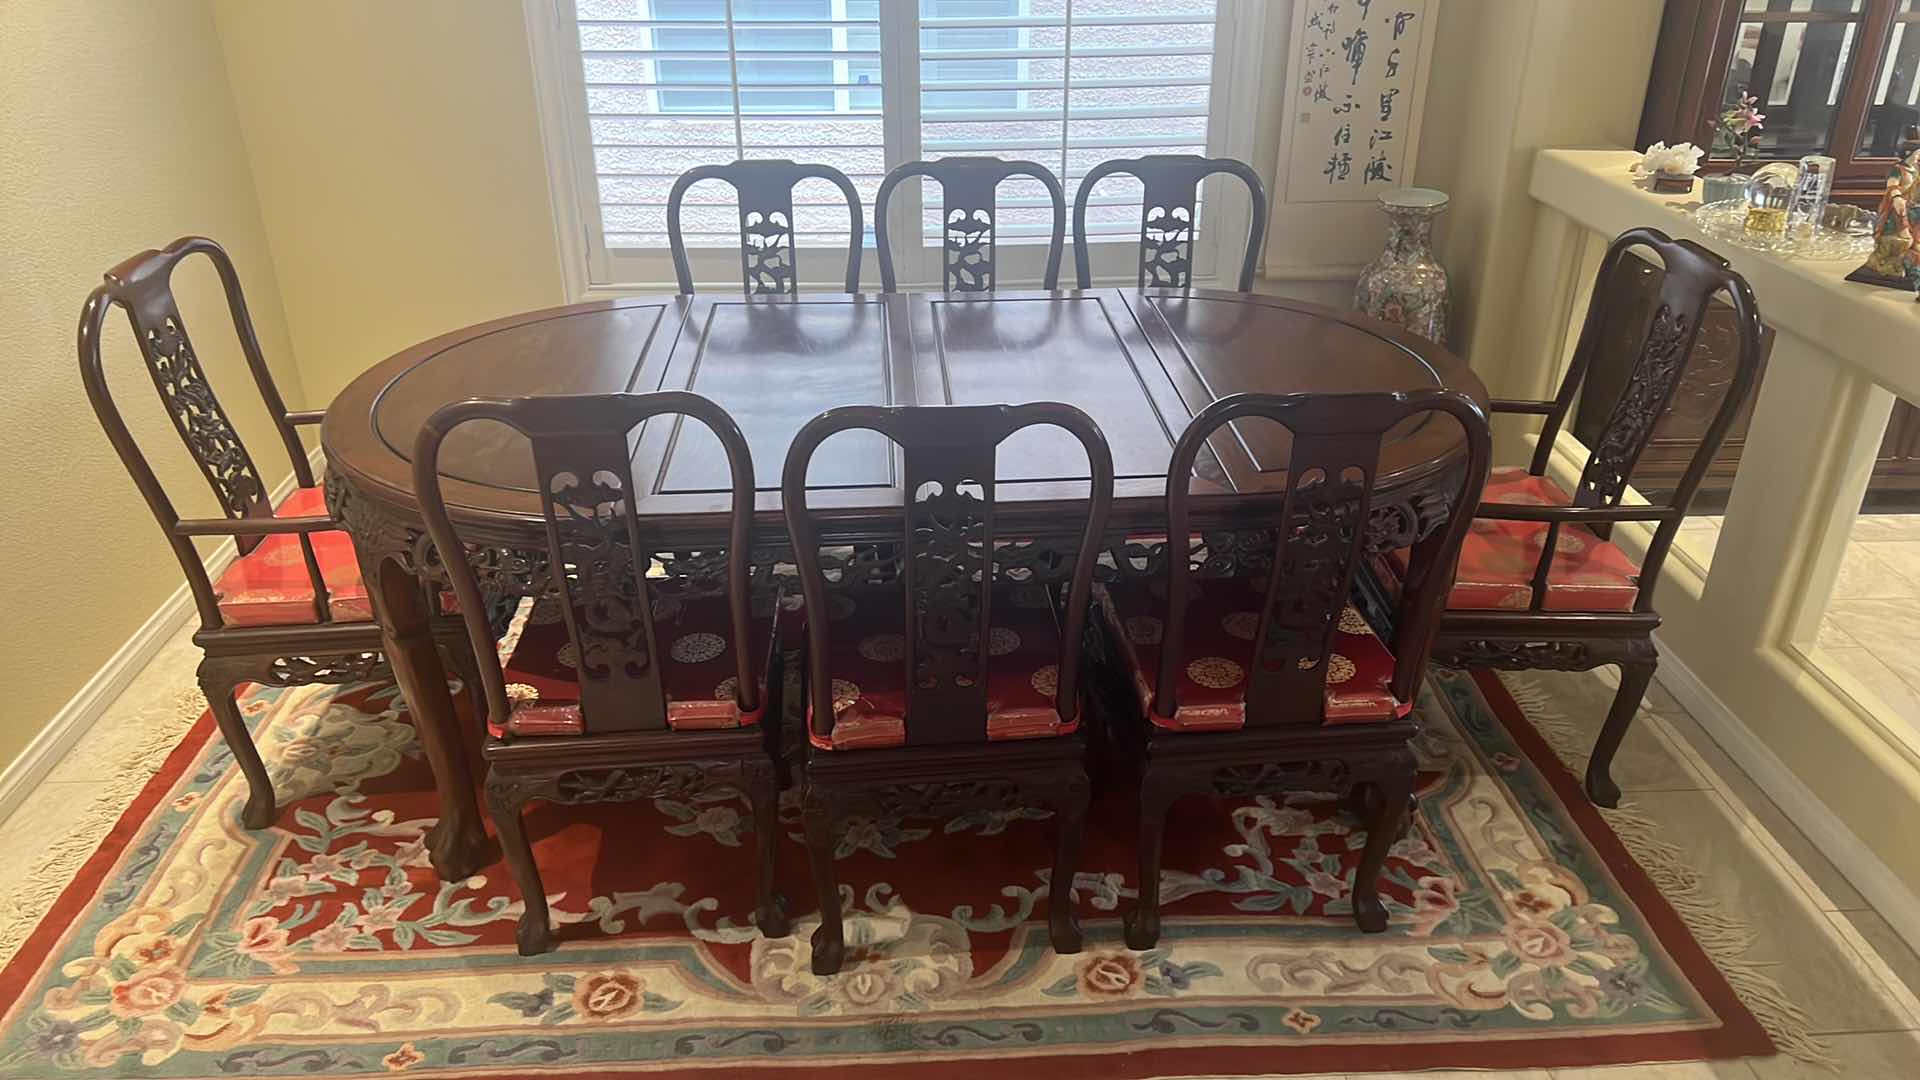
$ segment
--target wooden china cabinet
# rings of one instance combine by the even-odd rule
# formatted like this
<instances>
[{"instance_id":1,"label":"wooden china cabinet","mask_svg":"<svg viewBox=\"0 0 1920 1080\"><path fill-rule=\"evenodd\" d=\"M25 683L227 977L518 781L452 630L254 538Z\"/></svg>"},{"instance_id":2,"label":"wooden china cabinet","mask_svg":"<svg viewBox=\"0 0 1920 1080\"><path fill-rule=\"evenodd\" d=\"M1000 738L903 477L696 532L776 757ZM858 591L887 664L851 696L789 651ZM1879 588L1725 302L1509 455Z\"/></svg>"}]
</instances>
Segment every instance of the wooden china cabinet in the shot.
<instances>
[{"instance_id":1,"label":"wooden china cabinet","mask_svg":"<svg viewBox=\"0 0 1920 1080\"><path fill-rule=\"evenodd\" d=\"M1734 168L1732 149L1714 135L1717 119L1746 92L1767 119L1742 167L1747 172L1761 163L1823 153L1835 158L1835 197L1872 208L1880 198L1903 129L1920 121L1920 0L1667 0L1637 143L1690 141L1711 148L1702 171L1725 172ZM1701 348L1636 473L1636 487L1656 491L1677 477L1724 388L1732 329L1730 309L1704 322ZM1912 509L1920 504L1920 408L1904 400L1896 403L1868 491L1869 508ZM1629 311L1609 337L1617 365L1597 358L1580 413L1602 418L1639 346L1632 339L1647 313ZM1746 416L1743 411L1703 486L1703 499L1724 498L1744 444ZM1629 291L1650 304L1657 293L1660 270L1629 258L1618 272L1635 279Z\"/></svg>"}]
</instances>

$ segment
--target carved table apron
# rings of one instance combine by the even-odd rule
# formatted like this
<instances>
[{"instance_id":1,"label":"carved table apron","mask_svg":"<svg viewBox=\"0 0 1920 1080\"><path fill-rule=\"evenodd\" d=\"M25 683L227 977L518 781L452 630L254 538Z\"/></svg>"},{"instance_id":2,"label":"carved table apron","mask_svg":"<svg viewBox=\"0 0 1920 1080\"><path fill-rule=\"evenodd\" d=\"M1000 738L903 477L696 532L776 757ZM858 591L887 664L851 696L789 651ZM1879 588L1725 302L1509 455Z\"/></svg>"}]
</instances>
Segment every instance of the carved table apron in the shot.
<instances>
[{"instance_id":1,"label":"carved table apron","mask_svg":"<svg viewBox=\"0 0 1920 1080\"><path fill-rule=\"evenodd\" d=\"M755 582L767 583L787 544L777 490L788 441L806 419L843 404L969 404L1055 400L1078 405L1100 425L1113 451L1117 483L1103 575L1156 573L1163 557L1165 471L1172 445L1192 415L1225 394L1413 390L1445 386L1487 401L1482 382L1447 349L1359 314L1287 299L1209 290L1103 289L1046 293L635 297L529 312L455 331L406 350L362 374L336 398L323 423L328 504L353 533L386 648L433 767L442 816L429 841L435 867L446 879L468 875L488 858L470 765L479 733L459 728L429 631L429 583L444 578L412 494L410 449L421 422L442 404L467 397L692 389L730 410L747 438L756 474ZM503 598L546 594L545 533L526 442L502 426L476 422L449 437L441 455L446 500L488 594ZM719 587L711 549L725 538L728 476L719 444L702 426L660 418L636 432L632 490L647 492L638 507L665 572L690 587ZM1215 435L1195 472L1193 566L1209 576L1258 570L1271 553L1271 535L1260 527L1277 512L1290 441L1282 428L1263 421L1244 421ZM1069 568L1085 494L1084 455L1064 432L1036 427L1012 436L998 454L997 533L1027 538L996 553L995 574L1019 580L1053 580ZM846 432L821 445L808 480L823 543L836 545L842 587L889 579L904 495L897 452L874 432ZM1409 423L1383 446L1368 543L1377 552L1407 546L1445 520L1464 465L1459 429L1437 417Z\"/></svg>"}]
</instances>

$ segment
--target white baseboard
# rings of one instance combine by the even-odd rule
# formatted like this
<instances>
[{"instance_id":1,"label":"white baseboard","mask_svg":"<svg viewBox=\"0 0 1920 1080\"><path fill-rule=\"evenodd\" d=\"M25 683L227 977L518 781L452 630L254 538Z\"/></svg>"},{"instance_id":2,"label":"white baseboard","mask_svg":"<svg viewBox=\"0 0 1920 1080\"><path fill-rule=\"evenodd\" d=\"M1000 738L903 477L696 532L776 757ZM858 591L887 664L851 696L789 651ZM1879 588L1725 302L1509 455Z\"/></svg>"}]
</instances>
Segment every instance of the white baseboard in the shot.
<instances>
[{"instance_id":1,"label":"white baseboard","mask_svg":"<svg viewBox=\"0 0 1920 1080\"><path fill-rule=\"evenodd\" d=\"M1659 679L1732 759L1765 791L1817 848L1912 948L1920 952L1920 899L1858 836L1669 649L1656 639L1660 655Z\"/></svg>"},{"instance_id":2,"label":"white baseboard","mask_svg":"<svg viewBox=\"0 0 1920 1080\"><path fill-rule=\"evenodd\" d=\"M195 605L184 581L53 717L0 773L0 822L4 822L53 770L147 666L169 639L195 614ZM238 554L234 540L227 538L205 557L204 564L210 578L217 580ZM269 496L276 505L294 491L294 477L290 474ZM323 458L317 446L309 455L317 474Z\"/></svg>"}]
</instances>

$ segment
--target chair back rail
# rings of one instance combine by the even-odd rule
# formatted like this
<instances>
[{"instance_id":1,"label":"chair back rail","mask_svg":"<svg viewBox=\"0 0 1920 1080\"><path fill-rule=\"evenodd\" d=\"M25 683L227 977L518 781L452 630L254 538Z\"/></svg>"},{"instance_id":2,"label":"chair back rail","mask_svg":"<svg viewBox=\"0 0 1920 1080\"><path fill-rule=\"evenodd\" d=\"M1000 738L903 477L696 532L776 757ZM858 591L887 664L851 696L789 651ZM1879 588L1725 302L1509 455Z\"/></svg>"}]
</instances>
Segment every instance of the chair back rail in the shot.
<instances>
[{"instance_id":1,"label":"chair back rail","mask_svg":"<svg viewBox=\"0 0 1920 1080\"><path fill-rule=\"evenodd\" d=\"M1275 545L1246 682L1246 726L1322 723L1331 643L1352 591L1354 571L1363 555L1382 440L1393 427L1427 412L1451 415L1465 431L1466 457L1463 488L1446 525L1420 544L1395 617L1393 693L1397 701L1413 700L1452 579L1453 569L1487 474L1491 440L1485 412L1473 399L1452 390L1416 392L1321 395L1238 394L1218 399L1194 418L1175 447L1167 475L1190 478L1198 454L1218 428L1237 420L1257 418L1285 425L1292 437L1284 497L1275 532ZM1166 559L1167 606L1153 708L1160 717L1175 716L1177 677L1183 665L1190 572L1187 558ZM1190 536L1190 484L1170 484L1167 497L1168 537Z\"/></svg>"},{"instance_id":2,"label":"chair back rail","mask_svg":"<svg viewBox=\"0 0 1920 1080\"><path fill-rule=\"evenodd\" d=\"M689 294L695 290L682 230L681 213L685 193L694 183L715 178L733 185L738 199L743 289L751 295L797 295L797 235L792 194L794 186L803 179L820 178L833 183L848 201L850 225L845 283L847 293L858 292L864 223L860 197L846 174L831 166L780 159L741 159L728 164L697 166L681 174L669 192L666 214L670 251L680 293Z\"/></svg>"},{"instance_id":3,"label":"chair back rail","mask_svg":"<svg viewBox=\"0 0 1920 1080\"><path fill-rule=\"evenodd\" d=\"M883 292L896 292L896 277L889 240L888 208L895 186L911 177L928 177L941 183L942 287L946 292L992 292L996 278L997 189L1004 180L1016 176L1029 176L1044 185L1052 201L1052 228L1042 285L1047 290L1057 289L1066 217L1063 188L1053 172L1037 162L986 157L950 157L937 160L907 162L890 170L877 191L874 210L876 240ZM921 228L916 221L910 235L918 237Z\"/></svg>"},{"instance_id":4,"label":"chair back rail","mask_svg":"<svg viewBox=\"0 0 1920 1080\"><path fill-rule=\"evenodd\" d=\"M1594 293L1568 370L1550 407L1528 471L1543 476L1555 443L1593 361L1602 348L1608 318L1619 298L1603 286L1614 280L1619 262L1635 247L1653 251L1664 268L1658 299L1626 384L1589 456L1572 496L1573 507L1619 507L1635 468L1685 375L1701 325L1715 297L1724 293L1735 312L1739 346L1732 379L1666 506L1648 517L1659 522L1640 568L1640 585L1634 611L1650 611L1654 584L1694 496L1759 376L1762 321L1751 288L1726 260L1692 240L1675 240L1656 228L1630 228L1611 243L1594 279L1604 287ZM1533 611L1541 609L1563 521L1551 521L1533 576ZM1594 529L1604 536L1608 527L1602 523Z\"/></svg>"},{"instance_id":5,"label":"chair back rail","mask_svg":"<svg viewBox=\"0 0 1920 1080\"><path fill-rule=\"evenodd\" d=\"M996 447L1017 431L1042 424L1061 428L1078 440L1087 454L1091 479L1086 521L1072 571L1062 629L1055 703L1063 722L1077 718L1080 652L1095 562L1113 494L1113 464L1103 433L1085 412L1064 403L1040 402L1017 405L949 406L847 406L826 411L804 425L791 444L783 470L782 499L807 609L809 700L817 731L831 733L833 716L826 613L829 601L815 525L807 504L807 472L816 447L831 434L851 429L875 430L902 448L906 497L903 504L906 743L913 745L986 741L988 645L997 554L994 518Z\"/></svg>"},{"instance_id":6,"label":"chair back rail","mask_svg":"<svg viewBox=\"0 0 1920 1080\"><path fill-rule=\"evenodd\" d=\"M318 415L289 412L264 358L235 267L225 250L212 239L189 235L161 249L142 252L109 269L84 304L76 335L81 380L94 410L113 447L165 533L180 562L204 628L217 629L225 625L213 587L191 536L221 533L232 536L241 555L251 552L269 532L297 532L319 622L331 622L329 596L308 534L316 522L307 520L298 528L267 525L275 512L260 472L208 380L188 333L171 284L174 271L191 254L205 255L218 273L241 349L270 418L280 436L298 486L314 487L312 470L295 426L316 421ZM124 309L151 380L173 426L203 474L231 527L224 530L208 520L184 524L112 397L104 369L102 338L110 308Z\"/></svg>"},{"instance_id":7,"label":"chair back rail","mask_svg":"<svg viewBox=\"0 0 1920 1080\"><path fill-rule=\"evenodd\" d=\"M683 390L651 393L469 399L444 406L427 419L414 442L413 478L430 536L447 568L480 669L491 732L504 734L512 707L477 578L449 513L437 465L444 439L462 424L481 419L502 422L529 438L543 509L552 595L557 596L576 657L582 723L589 733L666 730L667 705L654 629L652 599L646 576L653 557L637 511L629 438L633 428L657 416L692 417L713 432L727 454L733 498L725 557L725 584L736 658L736 705L746 714L760 709L760 686L750 653L749 575L754 475L749 448L733 417L709 399Z\"/></svg>"},{"instance_id":8,"label":"chair back rail","mask_svg":"<svg viewBox=\"0 0 1920 1080\"><path fill-rule=\"evenodd\" d=\"M1138 158L1109 160L1096 166L1085 176L1076 192L1073 211L1074 253L1078 287L1091 288L1091 272L1086 220L1088 200L1100 180L1118 173L1137 176L1144 187L1137 287L1186 288L1192 286L1194 229L1201 182L1211 175L1224 173L1237 177L1247 185L1251 206L1248 234L1237 289L1250 292L1266 227L1267 201L1264 186L1257 172L1243 162L1228 158L1208 158L1197 155L1149 155Z\"/></svg>"}]
</instances>

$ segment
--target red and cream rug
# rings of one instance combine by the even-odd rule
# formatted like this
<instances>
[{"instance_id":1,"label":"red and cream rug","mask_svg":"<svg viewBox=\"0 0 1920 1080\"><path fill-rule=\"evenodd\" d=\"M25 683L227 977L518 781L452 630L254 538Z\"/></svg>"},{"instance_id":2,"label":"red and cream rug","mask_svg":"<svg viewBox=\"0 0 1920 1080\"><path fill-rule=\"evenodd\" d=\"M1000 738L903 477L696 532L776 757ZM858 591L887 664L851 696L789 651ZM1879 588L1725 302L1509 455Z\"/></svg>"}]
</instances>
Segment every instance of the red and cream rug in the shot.
<instances>
[{"instance_id":1,"label":"red and cream rug","mask_svg":"<svg viewBox=\"0 0 1920 1080\"><path fill-rule=\"evenodd\" d=\"M236 821L246 788L207 715L195 723L0 971L0 1076L627 1076L631 1075L1057 1078L1558 1066L1766 1055L1791 1021L1723 945L1718 965L1682 922L1684 873L1662 894L1495 677L1436 673L1421 704L1419 816L1388 862L1389 933L1360 935L1349 917L1349 880L1365 834L1323 798L1179 803L1169 825L1166 934L1151 953L1125 949L1116 918L1134 896L1131 798L1121 789L1096 803L1074 892L1088 933L1083 954L1058 957L1047 948L1048 828L1042 811L850 823L838 850L852 956L841 976L818 979L808 969L812 905L796 813L783 820L782 885L796 915L793 937L766 941L751 928L751 821L734 799L533 810L529 820L562 944L545 957L515 955L518 896L502 865L444 884L429 869L421 838L434 819L429 773L392 686L258 690L243 702L282 797L275 827L248 833Z\"/></svg>"}]
</instances>

